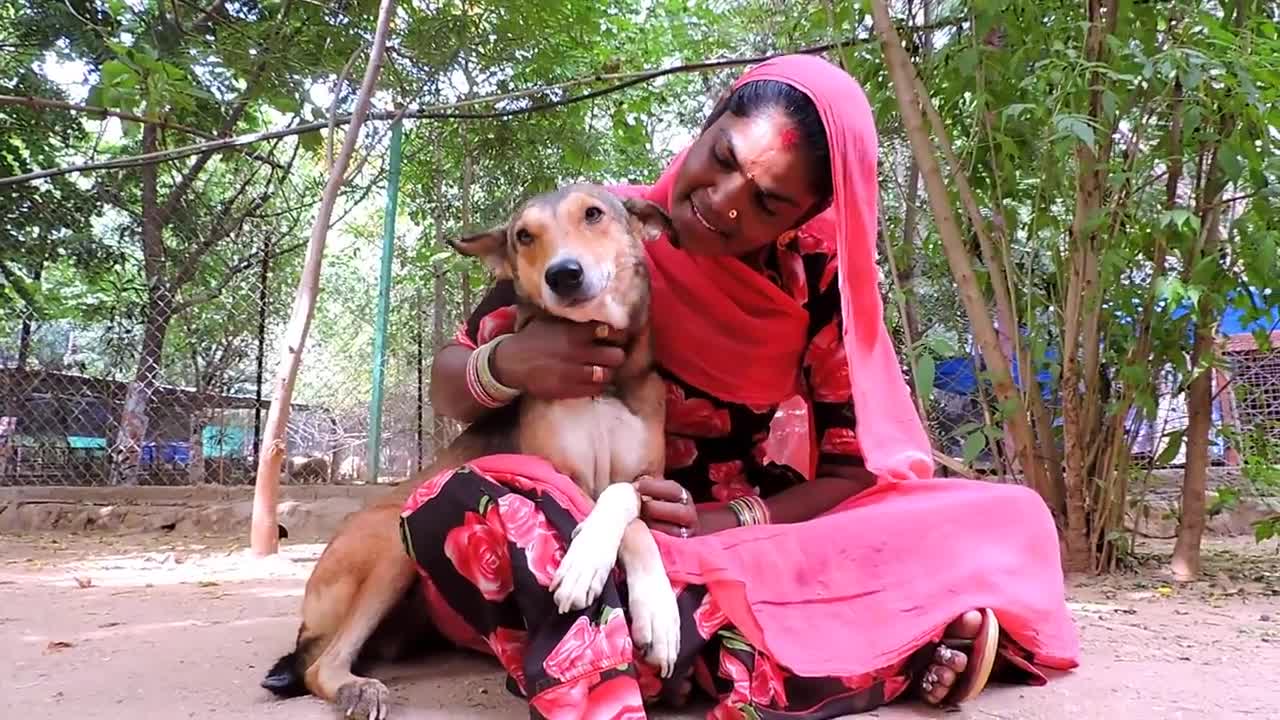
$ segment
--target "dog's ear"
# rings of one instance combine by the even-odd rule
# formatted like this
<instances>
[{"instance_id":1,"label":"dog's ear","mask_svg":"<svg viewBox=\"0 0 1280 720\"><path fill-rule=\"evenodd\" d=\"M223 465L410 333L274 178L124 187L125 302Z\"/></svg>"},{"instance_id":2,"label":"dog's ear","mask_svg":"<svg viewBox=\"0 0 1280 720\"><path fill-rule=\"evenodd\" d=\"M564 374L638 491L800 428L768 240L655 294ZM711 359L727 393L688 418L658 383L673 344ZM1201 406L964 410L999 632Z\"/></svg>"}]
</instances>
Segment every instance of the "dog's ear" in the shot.
<instances>
[{"instance_id":1,"label":"dog's ear","mask_svg":"<svg viewBox=\"0 0 1280 720\"><path fill-rule=\"evenodd\" d=\"M448 245L462 255L477 258L483 261L495 275L497 279L510 279L512 275L510 261L508 254L507 227L501 226L479 233L448 240Z\"/></svg>"},{"instance_id":2,"label":"dog's ear","mask_svg":"<svg viewBox=\"0 0 1280 720\"><path fill-rule=\"evenodd\" d=\"M623 198L622 203L629 215L632 228L645 242L651 242L666 234L672 244L678 247L679 244L675 229L668 214L658 205L649 201L633 197Z\"/></svg>"}]
</instances>

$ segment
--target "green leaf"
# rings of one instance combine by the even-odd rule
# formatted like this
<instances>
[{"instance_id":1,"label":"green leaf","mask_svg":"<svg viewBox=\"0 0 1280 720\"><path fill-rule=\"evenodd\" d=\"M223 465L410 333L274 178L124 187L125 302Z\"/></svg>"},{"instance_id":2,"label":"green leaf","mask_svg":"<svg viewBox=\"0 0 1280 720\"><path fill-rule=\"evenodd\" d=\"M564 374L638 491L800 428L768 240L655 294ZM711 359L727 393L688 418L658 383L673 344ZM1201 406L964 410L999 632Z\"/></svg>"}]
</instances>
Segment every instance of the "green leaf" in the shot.
<instances>
[{"instance_id":1,"label":"green leaf","mask_svg":"<svg viewBox=\"0 0 1280 720\"><path fill-rule=\"evenodd\" d=\"M90 90L86 98L85 105L92 107L105 107L104 96L104 87L100 84L95 84Z\"/></svg>"},{"instance_id":2,"label":"green leaf","mask_svg":"<svg viewBox=\"0 0 1280 720\"><path fill-rule=\"evenodd\" d=\"M918 361L914 378L917 395L922 401L926 401L931 397L936 373L936 364L933 356L926 353L921 355Z\"/></svg>"},{"instance_id":3,"label":"green leaf","mask_svg":"<svg viewBox=\"0 0 1280 720\"><path fill-rule=\"evenodd\" d=\"M1256 522L1254 526L1255 541L1260 543L1280 535L1280 516L1274 516Z\"/></svg>"},{"instance_id":4,"label":"green leaf","mask_svg":"<svg viewBox=\"0 0 1280 720\"><path fill-rule=\"evenodd\" d=\"M1028 103L1010 104L1002 109L1000 115L1002 121L1006 121L1012 119L1016 120L1023 112L1033 111L1038 106Z\"/></svg>"},{"instance_id":5,"label":"green leaf","mask_svg":"<svg viewBox=\"0 0 1280 720\"><path fill-rule=\"evenodd\" d=\"M1167 444L1156 459L1154 464L1158 467L1168 466L1177 456L1181 450L1183 444L1184 430L1177 430L1170 433L1166 436Z\"/></svg>"},{"instance_id":6,"label":"green leaf","mask_svg":"<svg viewBox=\"0 0 1280 720\"><path fill-rule=\"evenodd\" d=\"M987 439L985 433L980 431L971 434L965 439L962 452L964 463L969 464L974 462L978 456L987 447Z\"/></svg>"},{"instance_id":7,"label":"green leaf","mask_svg":"<svg viewBox=\"0 0 1280 720\"><path fill-rule=\"evenodd\" d=\"M1157 223L1159 227L1173 227L1181 231L1186 223L1191 222L1194 218L1190 210L1183 208L1174 208L1174 209L1166 211L1161 214Z\"/></svg>"},{"instance_id":8,"label":"green leaf","mask_svg":"<svg viewBox=\"0 0 1280 720\"><path fill-rule=\"evenodd\" d=\"M1218 160L1218 164L1229 181L1238 181L1245 171L1245 165L1236 149L1229 145L1224 145L1219 149Z\"/></svg>"},{"instance_id":9,"label":"green leaf","mask_svg":"<svg viewBox=\"0 0 1280 720\"><path fill-rule=\"evenodd\" d=\"M312 152L319 152L323 146L323 138L321 133L317 132L302 133L299 137L299 143L303 149Z\"/></svg>"},{"instance_id":10,"label":"green leaf","mask_svg":"<svg viewBox=\"0 0 1280 720\"><path fill-rule=\"evenodd\" d=\"M1096 141L1094 130L1082 116L1074 115L1065 115L1054 118L1054 124L1057 130L1056 138L1068 135L1076 137L1082 143L1091 148L1095 147Z\"/></svg>"},{"instance_id":11,"label":"green leaf","mask_svg":"<svg viewBox=\"0 0 1280 720\"><path fill-rule=\"evenodd\" d=\"M286 115L292 115L298 112L301 108L301 102L295 97L284 95L272 95L268 100L268 104L273 108L279 112Z\"/></svg>"},{"instance_id":12,"label":"green leaf","mask_svg":"<svg viewBox=\"0 0 1280 720\"><path fill-rule=\"evenodd\" d=\"M927 341L927 345L937 358L946 358L951 357L957 354L956 347L948 338L936 335L933 335Z\"/></svg>"}]
</instances>

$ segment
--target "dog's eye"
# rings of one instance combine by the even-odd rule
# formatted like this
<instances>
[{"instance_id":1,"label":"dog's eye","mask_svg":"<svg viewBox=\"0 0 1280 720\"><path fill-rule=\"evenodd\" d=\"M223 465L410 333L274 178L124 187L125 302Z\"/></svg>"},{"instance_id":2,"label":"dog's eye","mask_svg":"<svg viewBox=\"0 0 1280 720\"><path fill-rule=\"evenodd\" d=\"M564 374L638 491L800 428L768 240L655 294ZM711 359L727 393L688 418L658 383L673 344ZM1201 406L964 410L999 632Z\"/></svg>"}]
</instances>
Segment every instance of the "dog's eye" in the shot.
<instances>
[{"instance_id":1,"label":"dog's eye","mask_svg":"<svg viewBox=\"0 0 1280 720\"><path fill-rule=\"evenodd\" d=\"M530 245L533 241L533 235L526 229L522 228L516 231L515 238L521 245Z\"/></svg>"},{"instance_id":2,"label":"dog's eye","mask_svg":"<svg viewBox=\"0 0 1280 720\"><path fill-rule=\"evenodd\" d=\"M587 222L593 224L599 221L603 216L603 211L599 208L595 206L589 206L585 212L585 218Z\"/></svg>"}]
</instances>

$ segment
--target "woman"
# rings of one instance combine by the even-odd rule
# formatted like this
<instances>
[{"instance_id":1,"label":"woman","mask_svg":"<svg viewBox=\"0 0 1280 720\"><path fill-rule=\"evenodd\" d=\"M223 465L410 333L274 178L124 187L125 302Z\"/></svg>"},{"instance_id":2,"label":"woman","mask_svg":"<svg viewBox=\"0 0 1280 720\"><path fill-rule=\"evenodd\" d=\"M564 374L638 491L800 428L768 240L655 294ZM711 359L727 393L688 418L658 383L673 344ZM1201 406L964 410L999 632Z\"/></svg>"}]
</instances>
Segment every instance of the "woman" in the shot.
<instances>
[{"instance_id":1,"label":"woman","mask_svg":"<svg viewBox=\"0 0 1280 720\"><path fill-rule=\"evenodd\" d=\"M572 484L540 460L515 455L488 458L428 480L405 506L405 543L420 569L433 618L453 641L496 655L536 717L643 717L643 704L659 698L683 702L694 683L718 699L713 717L827 718L872 709L912 691L932 704L968 699L986 680L973 670L996 651L1011 679L1042 683L1039 667L1074 668L1078 642L1066 609L1055 528L1040 498L1022 487L933 479L930 449L883 322L876 269L877 141L870 108L859 86L839 68L812 56L792 56L763 63L741 77L696 138L653 187L615 189L660 203L672 216L680 247L661 240L651 247L654 337L668 398L666 478L641 478L645 520L655 529L683 616L677 678L664 683L633 651L625 619L625 578L613 578L593 608L557 615L547 586L573 529L589 505ZM547 320L512 334L511 288L499 285L434 361L431 398L436 411L469 422L523 392L548 398L600 393L623 354L594 328ZM809 452L780 453L778 407L799 396L810 419L790 436L809 437ZM477 347L489 358L488 393L472 395Z\"/></svg>"}]
</instances>

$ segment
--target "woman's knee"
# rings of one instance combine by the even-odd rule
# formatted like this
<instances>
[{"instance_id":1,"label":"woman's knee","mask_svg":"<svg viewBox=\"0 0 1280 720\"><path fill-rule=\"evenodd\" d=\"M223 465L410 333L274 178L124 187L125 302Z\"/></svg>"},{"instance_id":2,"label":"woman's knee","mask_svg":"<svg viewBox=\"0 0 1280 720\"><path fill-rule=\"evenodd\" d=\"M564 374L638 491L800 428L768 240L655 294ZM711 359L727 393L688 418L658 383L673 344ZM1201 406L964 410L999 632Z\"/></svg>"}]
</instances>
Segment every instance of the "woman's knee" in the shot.
<instances>
[{"instance_id":1,"label":"woman's knee","mask_svg":"<svg viewBox=\"0 0 1280 720\"><path fill-rule=\"evenodd\" d=\"M450 507L460 509L470 500L480 495L491 494L496 485L493 481L467 466L443 470L420 484L410 495L403 507L403 515L408 515L426 512L448 511Z\"/></svg>"}]
</instances>

